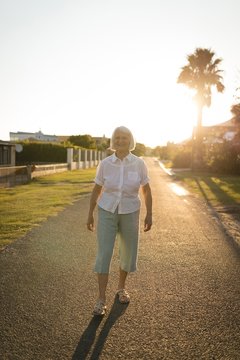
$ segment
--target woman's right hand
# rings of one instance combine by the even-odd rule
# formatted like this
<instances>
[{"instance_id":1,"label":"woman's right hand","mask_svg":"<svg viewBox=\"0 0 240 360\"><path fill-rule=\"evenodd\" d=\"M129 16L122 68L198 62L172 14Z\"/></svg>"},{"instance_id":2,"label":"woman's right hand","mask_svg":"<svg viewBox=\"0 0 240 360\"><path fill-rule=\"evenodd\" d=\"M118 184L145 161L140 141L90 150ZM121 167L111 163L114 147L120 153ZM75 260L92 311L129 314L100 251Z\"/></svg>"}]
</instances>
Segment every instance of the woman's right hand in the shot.
<instances>
[{"instance_id":1,"label":"woman's right hand","mask_svg":"<svg viewBox=\"0 0 240 360\"><path fill-rule=\"evenodd\" d=\"M87 226L88 230L93 231L94 231L95 227L94 229L94 219L93 215L89 215L87 222Z\"/></svg>"}]
</instances>

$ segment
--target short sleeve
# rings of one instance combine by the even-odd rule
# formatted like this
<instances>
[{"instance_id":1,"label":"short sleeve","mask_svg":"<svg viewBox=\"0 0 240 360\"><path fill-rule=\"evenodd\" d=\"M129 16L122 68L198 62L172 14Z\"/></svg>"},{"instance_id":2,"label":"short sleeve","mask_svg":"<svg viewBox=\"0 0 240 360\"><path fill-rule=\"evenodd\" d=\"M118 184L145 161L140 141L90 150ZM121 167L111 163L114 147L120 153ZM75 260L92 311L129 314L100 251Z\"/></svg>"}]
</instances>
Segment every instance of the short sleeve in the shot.
<instances>
[{"instance_id":1,"label":"short sleeve","mask_svg":"<svg viewBox=\"0 0 240 360\"><path fill-rule=\"evenodd\" d=\"M104 163L100 162L97 168L96 175L94 181L97 185L103 186L104 181L103 176L103 164Z\"/></svg>"},{"instance_id":2,"label":"short sleeve","mask_svg":"<svg viewBox=\"0 0 240 360\"><path fill-rule=\"evenodd\" d=\"M141 182L140 182L142 186L146 185L149 181L150 179L148 174L148 170L146 165L143 159L141 162Z\"/></svg>"}]
</instances>

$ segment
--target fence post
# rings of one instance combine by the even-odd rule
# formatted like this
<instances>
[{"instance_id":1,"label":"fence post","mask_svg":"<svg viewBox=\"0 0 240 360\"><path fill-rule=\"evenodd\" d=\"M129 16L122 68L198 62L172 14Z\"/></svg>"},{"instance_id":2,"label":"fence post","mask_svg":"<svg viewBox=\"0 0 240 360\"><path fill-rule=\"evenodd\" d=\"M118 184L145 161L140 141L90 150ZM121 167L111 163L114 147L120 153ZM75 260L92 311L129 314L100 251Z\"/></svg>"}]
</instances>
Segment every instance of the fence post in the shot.
<instances>
[{"instance_id":1,"label":"fence post","mask_svg":"<svg viewBox=\"0 0 240 360\"><path fill-rule=\"evenodd\" d=\"M10 165L12 166L16 166L16 150L15 146L11 146L10 151L11 152L10 155Z\"/></svg>"},{"instance_id":2,"label":"fence post","mask_svg":"<svg viewBox=\"0 0 240 360\"><path fill-rule=\"evenodd\" d=\"M97 164L97 160L98 156L97 157L98 152L96 149L94 152L94 166L98 165Z\"/></svg>"},{"instance_id":3,"label":"fence post","mask_svg":"<svg viewBox=\"0 0 240 360\"><path fill-rule=\"evenodd\" d=\"M78 149L78 154L77 158L78 160L78 164L77 168L80 169L81 167L81 149Z\"/></svg>"},{"instance_id":4,"label":"fence post","mask_svg":"<svg viewBox=\"0 0 240 360\"><path fill-rule=\"evenodd\" d=\"M32 178L32 165L27 165L27 181L30 182Z\"/></svg>"},{"instance_id":5,"label":"fence post","mask_svg":"<svg viewBox=\"0 0 240 360\"><path fill-rule=\"evenodd\" d=\"M70 170L72 170L73 154L73 148L67 148L67 161L69 169Z\"/></svg>"},{"instance_id":6,"label":"fence post","mask_svg":"<svg viewBox=\"0 0 240 360\"><path fill-rule=\"evenodd\" d=\"M102 154L102 151L98 151L98 165L100 163Z\"/></svg>"},{"instance_id":7,"label":"fence post","mask_svg":"<svg viewBox=\"0 0 240 360\"><path fill-rule=\"evenodd\" d=\"M89 166L91 169L92 165L92 155L93 151L91 150L89 150Z\"/></svg>"},{"instance_id":8,"label":"fence post","mask_svg":"<svg viewBox=\"0 0 240 360\"><path fill-rule=\"evenodd\" d=\"M87 154L87 150L82 150L83 152L83 167L84 169L88 168Z\"/></svg>"}]
</instances>

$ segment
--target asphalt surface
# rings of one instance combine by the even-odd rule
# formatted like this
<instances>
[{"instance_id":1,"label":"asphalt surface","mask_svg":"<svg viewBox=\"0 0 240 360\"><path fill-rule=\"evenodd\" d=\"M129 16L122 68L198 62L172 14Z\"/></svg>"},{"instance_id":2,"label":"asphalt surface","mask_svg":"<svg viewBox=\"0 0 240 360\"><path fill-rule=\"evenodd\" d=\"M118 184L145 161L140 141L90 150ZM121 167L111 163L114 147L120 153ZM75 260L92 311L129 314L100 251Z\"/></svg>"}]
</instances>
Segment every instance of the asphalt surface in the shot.
<instances>
[{"instance_id":1,"label":"asphalt surface","mask_svg":"<svg viewBox=\"0 0 240 360\"><path fill-rule=\"evenodd\" d=\"M95 234L88 232L85 224L88 208L89 196L84 197L31 231L0 254L0 360L25 360L65 360L99 359L108 360L123 359L127 360L154 359L189 359L240 360L240 254L238 249L227 235L215 214L201 201L190 195L178 195L173 191L172 178L163 172L158 163L152 159L147 159L150 174L154 205L153 218L154 224L151 232L141 234L139 253L138 271L128 278L128 289L131 295L130 305L120 305L115 298L118 271L117 248L113 260L107 296L108 312L104 318L94 318L91 313L97 294L96 276L92 270L94 264L96 248ZM145 213L142 207L142 219Z\"/></svg>"}]
</instances>

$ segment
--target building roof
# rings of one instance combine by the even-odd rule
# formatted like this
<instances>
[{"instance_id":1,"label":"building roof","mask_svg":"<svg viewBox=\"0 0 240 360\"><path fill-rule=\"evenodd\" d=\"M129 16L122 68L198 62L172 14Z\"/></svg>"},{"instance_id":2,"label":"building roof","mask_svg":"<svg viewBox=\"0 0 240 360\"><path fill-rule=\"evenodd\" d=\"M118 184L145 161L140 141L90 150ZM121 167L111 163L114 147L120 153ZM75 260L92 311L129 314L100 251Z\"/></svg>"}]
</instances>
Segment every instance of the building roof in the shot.
<instances>
[{"instance_id":1,"label":"building roof","mask_svg":"<svg viewBox=\"0 0 240 360\"><path fill-rule=\"evenodd\" d=\"M0 145L6 145L11 146L15 146L15 144L8 141L4 141L0 140Z\"/></svg>"},{"instance_id":2,"label":"building roof","mask_svg":"<svg viewBox=\"0 0 240 360\"><path fill-rule=\"evenodd\" d=\"M233 118L224 122L213 125L208 126L204 126L205 128L216 127L236 127L236 125L234 121L233 122Z\"/></svg>"}]
</instances>

